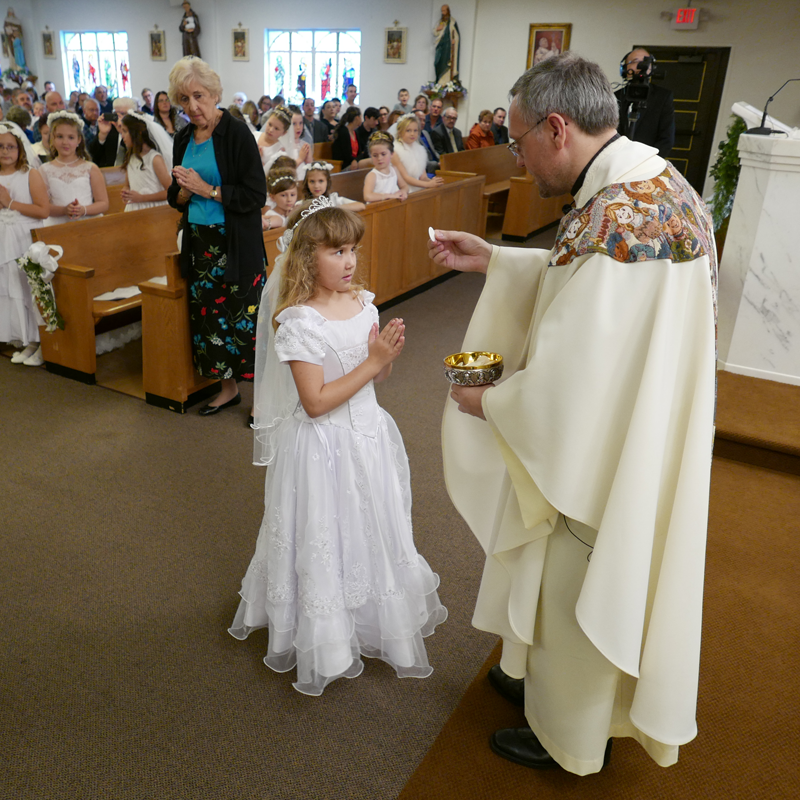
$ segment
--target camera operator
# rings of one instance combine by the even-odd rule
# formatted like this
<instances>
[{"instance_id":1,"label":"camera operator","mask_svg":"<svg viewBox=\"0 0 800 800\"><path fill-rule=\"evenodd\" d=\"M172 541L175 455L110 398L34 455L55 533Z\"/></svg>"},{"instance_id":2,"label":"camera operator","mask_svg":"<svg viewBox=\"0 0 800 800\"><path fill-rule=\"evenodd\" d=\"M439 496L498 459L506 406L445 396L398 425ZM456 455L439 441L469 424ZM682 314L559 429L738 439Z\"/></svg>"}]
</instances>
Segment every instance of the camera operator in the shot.
<instances>
[{"instance_id":1,"label":"camera operator","mask_svg":"<svg viewBox=\"0 0 800 800\"><path fill-rule=\"evenodd\" d=\"M620 70L625 82L624 86L615 92L620 110L618 132L633 140L647 144L657 148L660 156L666 158L674 145L675 135L675 124L673 95L670 90L652 83L653 59L645 48L636 48L627 54L621 61Z\"/></svg>"}]
</instances>

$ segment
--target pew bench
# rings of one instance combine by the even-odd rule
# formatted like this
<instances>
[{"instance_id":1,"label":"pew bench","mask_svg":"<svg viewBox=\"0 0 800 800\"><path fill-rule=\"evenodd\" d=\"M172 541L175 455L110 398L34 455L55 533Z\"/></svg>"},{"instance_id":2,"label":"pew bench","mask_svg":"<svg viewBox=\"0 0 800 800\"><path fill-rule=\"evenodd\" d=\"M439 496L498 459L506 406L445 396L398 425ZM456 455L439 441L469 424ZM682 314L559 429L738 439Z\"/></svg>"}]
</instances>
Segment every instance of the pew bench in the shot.
<instances>
[{"instance_id":1,"label":"pew bench","mask_svg":"<svg viewBox=\"0 0 800 800\"><path fill-rule=\"evenodd\" d=\"M135 286L142 282L165 274L164 253L175 251L178 213L167 205L123 214L115 214L53 226L32 229L33 240L61 246L64 252L53 280L57 306L65 322L65 329L48 333L41 328L42 353L48 370L89 384L96 383L95 329L100 323L109 328L119 327L114 317L123 318L142 306L142 294L120 300L96 301L95 297L120 287Z\"/></svg>"},{"instance_id":2,"label":"pew bench","mask_svg":"<svg viewBox=\"0 0 800 800\"><path fill-rule=\"evenodd\" d=\"M332 157L332 142L319 142L314 144L313 153L313 160L325 161L333 165L333 173L337 173L341 172L342 166L342 160L334 160Z\"/></svg>"},{"instance_id":3,"label":"pew bench","mask_svg":"<svg viewBox=\"0 0 800 800\"><path fill-rule=\"evenodd\" d=\"M568 195L544 200L540 197L534 181L524 168L518 166L505 145L497 145L492 147L442 154L438 176L462 178L469 174L485 175L486 181L483 196L484 227L480 235L485 236L490 202L505 203L501 238L522 241L536 231L560 219L562 206L570 200Z\"/></svg>"}]
</instances>

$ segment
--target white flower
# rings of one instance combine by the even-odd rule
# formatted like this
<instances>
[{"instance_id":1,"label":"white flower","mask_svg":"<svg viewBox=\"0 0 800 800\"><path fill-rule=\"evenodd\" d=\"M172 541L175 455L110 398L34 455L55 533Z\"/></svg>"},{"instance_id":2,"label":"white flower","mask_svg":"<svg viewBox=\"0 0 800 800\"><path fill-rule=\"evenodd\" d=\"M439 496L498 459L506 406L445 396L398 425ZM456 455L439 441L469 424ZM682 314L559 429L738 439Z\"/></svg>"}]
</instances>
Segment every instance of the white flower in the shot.
<instances>
[{"instance_id":1,"label":"white flower","mask_svg":"<svg viewBox=\"0 0 800 800\"><path fill-rule=\"evenodd\" d=\"M34 242L29 248L24 257L42 268L42 279L47 283L51 282L54 274L58 267L57 261L63 254L63 249L56 245L49 245L43 242ZM55 256L50 255L50 249L57 252Z\"/></svg>"}]
</instances>

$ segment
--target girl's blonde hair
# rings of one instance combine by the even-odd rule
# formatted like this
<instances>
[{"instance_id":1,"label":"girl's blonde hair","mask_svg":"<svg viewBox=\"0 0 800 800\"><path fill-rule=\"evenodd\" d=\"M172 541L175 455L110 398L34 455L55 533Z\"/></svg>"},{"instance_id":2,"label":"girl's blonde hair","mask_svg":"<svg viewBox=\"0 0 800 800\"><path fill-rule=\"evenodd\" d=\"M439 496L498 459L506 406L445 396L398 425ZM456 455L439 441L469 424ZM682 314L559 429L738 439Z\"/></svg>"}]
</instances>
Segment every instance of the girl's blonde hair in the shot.
<instances>
[{"instance_id":1,"label":"girl's blonde hair","mask_svg":"<svg viewBox=\"0 0 800 800\"><path fill-rule=\"evenodd\" d=\"M288 130L292 123L292 113L283 105L274 107L267 117L267 120L274 116L284 126L284 131Z\"/></svg>"},{"instance_id":2,"label":"girl's blonde hair","mask_svg":"<svg viewBox=\"0 0 800 800\"><path fill-rule=\"evenodd\" d=\"M298 207L290 216L286 226L294 229L293 236L284 257L279 295L273 319L273 327L277 329L276 317L286 308L302 304L315 296L317 289L318 264L317 253L319 248L339 248L349 245L358 245L363 237L365 228L362 218L356 214L338 207L323 208L302 219L303 207ZM352 287L354 292L365 287L355 276Z\"/></svg>"},{"instance_id":3,"label":"girl's blonde hair","mask_svg":"<svg viewBox=\"0 0 800 800\"><path fill-rule=\"evenodd\" d=\"M384 131L376 130L369 136L367 146L369 152L376 145L381 144L389 147L390 152L394 152L394 139L390 133Z\"/></svg>"},{"instance_id":4,"label":"girl's blonde hair","mask_svg":"<svg viewBox=\"0 0 800 800\"><path fill-rule=\"evenodd\" d=\"M23 142L20 139L9 126L4 126L3 122L0 119L0 134L8 134L14 137L17 143L18 151L17 160L15 164L15 170L26 173L31 169L31 165L28 162Z\"/></svg>"},{"instance_id":5,"label":"girl's blonde hair","mask_svg":"<svg viewBox=\"0 0 800 800\"><path fill-rule=\"evenodd\" d=\"M296 176L294 170L284 168L282 169L271 169L267 176L267 187L269 195L275 195L297 186Z\"/></svg>"},{"instance_id":6,"label":"girl's blonde hair","mask_svg":"<svg viewBox=\"0 0 800 800\"><path fill-rule=\"evenodd\" d=\"M56 117L52 122L50 129L49 140L49 151L52 159L58 158L58 153L55 146L55 133L58 127L64 125L68 125L74 128L78 132L79 138L79 142L75 152L79 158L86 160L91 160L86 149L85 139L83 133L82 127L77 123L67 117Z\"/></svg>"},{"instance_id":7,"label":"girl's blonde hair","mask_svg":"<svg viewBox=\"0 0 800 800\"><path fill-rule=\"evenodd\" d=\"M315 163L312 163L307 170L304 177L302 185L302 191L304 199L313 199L314 196L311 192L309 186L309 177L312 172L320 172L326 176L326 187L323 195L328 198L331 186L331 174L329 170L315 166Z\"/></svg>"},{"instance_id":8,"label":"girl's blonde hair","mask_svg":"<svg viewBox=\"0 0 800 800\"><path fill-rule=\"evenodd\" d=\"M397 138L401 139L410 124L416 124L419 131L420 127L419 121L416 116L410 114L402 117L397 123Z\"/></svg>"}]
</instances>

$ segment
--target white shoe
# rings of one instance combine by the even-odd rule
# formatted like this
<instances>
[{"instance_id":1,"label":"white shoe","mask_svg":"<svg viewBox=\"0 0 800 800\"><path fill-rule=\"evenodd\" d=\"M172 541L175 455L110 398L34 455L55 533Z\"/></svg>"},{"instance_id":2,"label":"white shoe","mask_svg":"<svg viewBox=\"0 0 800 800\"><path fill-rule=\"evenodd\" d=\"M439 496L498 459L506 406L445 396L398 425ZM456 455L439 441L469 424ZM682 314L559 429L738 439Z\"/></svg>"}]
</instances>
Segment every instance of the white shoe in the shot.
<instances>
[{"instance_id":1,"label":"white shoe","mask_svg":"<svg viewBox=\"0 0 800 800\"><path fill-rule=\"evenodd\" d=\"M40 347L39 343L31 343L23 349L15 353L11 358L11 363L24 363L29 358L35 354Z\"/></svg>"},{"instance_id":2,"label":"white shoe","mask_svg":"<svg viewBox=\"0 0 800 800\"><path fill-rule=\"evenodd\" d=\"M38 347L35 352L23 361L22 363L27 366L40 366L44 364L44 360L42 352L40 347Z\"/></svg>"}]
</instances>

